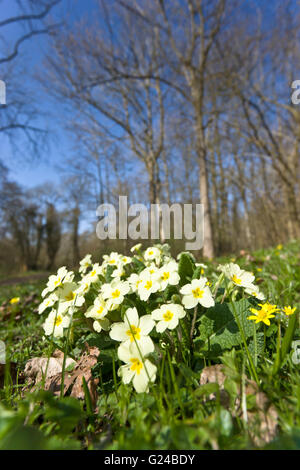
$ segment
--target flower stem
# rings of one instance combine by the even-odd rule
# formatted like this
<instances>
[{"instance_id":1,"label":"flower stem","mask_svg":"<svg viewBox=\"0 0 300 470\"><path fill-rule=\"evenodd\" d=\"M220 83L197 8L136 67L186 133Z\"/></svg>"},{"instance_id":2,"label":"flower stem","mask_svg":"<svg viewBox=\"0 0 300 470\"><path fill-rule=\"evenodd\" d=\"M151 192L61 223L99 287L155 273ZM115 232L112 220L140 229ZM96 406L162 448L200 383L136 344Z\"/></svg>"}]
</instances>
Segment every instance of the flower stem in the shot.
<instances>
[{"instance_id":1,"label":"flower stem","mask_svg":"<svg viewBox=\"0 0 300 470\"><path fill-rule=\"evenodd\" d=\"M191 346L193 349L193 339L195 327L195 325L197 317L197 307L198 307L197 305L194 309L194 311L191 325L190 336L190 340Z\"/></svg>"},{"instance_id":2,"label":"flower stem","mask_svg":"<svg viewBox=\"0 0 300 470\"><path fill-rule=\"evenodd\" d=\"M241 324L233 301L231 299L231 303L235 319L239 329L244 345L245 349L248 359L251 372L252 376L258 385L259 385L259 381L255 366L248 348L244 331Z\"/></svg>"},{"instance_id":3,"label":"flower stem","mask_svg":"<svg viewBox=\"0 0 300 470\"><path fill-rule=\"evenodd\" d=\"M64 353L62 367L61 382L60 395L61 399L64 395L64 384L65 372L66 362L69 344L70 334L75 306L77 297L77 293L71 307L71 315L70 322L68 327L66 340L64 349Z\"/></svg>"},{"instance_id":4,"label":"flower stem","mask_svg":"<svg viewBox=\"0 0 300 470\"><path fill-rule=\"evenodd\" d=\"M257 340L256 329L256 325L257 324L253 323L253 331L254 347L254 364L256 368L257 366Z\"/></svg>"}]
</instances>

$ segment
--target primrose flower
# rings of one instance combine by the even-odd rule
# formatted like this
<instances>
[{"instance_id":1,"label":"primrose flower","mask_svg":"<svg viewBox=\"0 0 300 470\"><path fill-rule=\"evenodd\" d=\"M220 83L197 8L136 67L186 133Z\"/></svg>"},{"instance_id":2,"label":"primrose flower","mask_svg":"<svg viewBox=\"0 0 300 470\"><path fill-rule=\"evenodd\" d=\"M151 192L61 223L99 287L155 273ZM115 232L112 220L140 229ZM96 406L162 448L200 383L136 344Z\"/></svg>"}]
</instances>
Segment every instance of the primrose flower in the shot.
<instances>
[{"instance_id":1,"label":"primrose flower","mask_svg":"<svg viewBox=\"0 0 300 470\"><path fill-rule=\"evenodd\" d=\"M139 283L138 288L138 294L141 300L146 301L148 300L151 294L156 292L159 290L160 286L159 281L158 283L156 272L155 275L151 275L149 271L145 270L140 273L140 278L142 282Z\"/></svg>"},{"instance_id":2,"label":"primrose flower","mask_svg":"<svg viewBox=\"0 0 300 470\"><path fill-rule=\"evenodd\" d=\"M77 295L83 296L90 290L91 284L90 279L85 276L78 282L78 287L76 291L77 293Z\"/></svg>"},{"instance_id":3,"label":"primrose flower","mask_svg":"<svg viewBox=\"0 0 300 470\"><path fill-rule=\"evenodd\" d=\"M121 377L124 384L128 384L132 381L134 388L139 393L148 392L149 382L155 382L157 367L148 360L144 358L152 351L147 350L147 346L140 348L134 343L127 342L121 344L118 349L118 356L121 361L125 363L125 365L121 366L118 371L118 375Z\"/></svg>"},{"instance_id":4,"label":"primrose flower","mask_svg":"<svg viewBox=\"0 0 300 470\"><path fill-rule=\"evenodd\" d=\"M157 264L159 264L161 257L161 251L156 247L148 247L144 254L144 259L147 261L153 261Z\"/></svg>"},{"instance_id":5,"label":"primrose flower","mask_svg":"<svg viewBox=\"0 0 300 470\"><path fill-rule=\"evenodd\" d=\"M245 289L245 292L250 295L254 297L259 300L264 300L265 298L264 294L259 291L259 289L256 285L252 285L252 286Z\"/></svg>"},{"instance_id":6,"label":"primrose flower","mask_svg":"<svg viewBox=\"0 0 300 470\"><path fill-rule=\"evenodd\" d=\"M130 257L125 256L121 256L120 259L120 264L125 265L130 264L132 262L132 258Z\"/></svg>"},{"instance_id":7,"label":"primrose flower","mask_svg":"<svg viewBox=\"0 0 300 470\"><path fill-rule=\"evenodd\" d=\"M38 309L38 313L41 314L48 308L53 306L54 304L58 299L57 295L55 293L51 293L49 297L45 298L39 306Z\"/></svg>"},{"instance_id":8,"label":"primrose flower","mask_svg":"<svg viewBox=\"0 0 300 470\"><path fill-rule=\"evenodd\" d=\"M130 286L131 292L133 293L137 292L139 284L143 281L142 280L138 274L134 273L132 273L127 280Z\"/></svg>"},{"instance_id":9,"label":"primrose flower","mask_svg":"<svg viewBox=\"0 0 300 470\"><path fill-rule=\"evenodd\" d=\"M254 308L250 308L250 310L254 315L249 316L248 319L250 320L254 320L256 324L257 323L262 322L266 324L268 327L270 324L270 318L274 318L276 316L272 314L280 310L275 306L277 305L272 305L268 303L263 303L265 304L257 304L262 308L259 310Z\"/></svg>"},{"instance_id":10,"label":"primrose flower","mask_svg":"<svg viewBox=\"0 0 300 470\"><path fill-rule=\"evenodd\" d=\"M143 244L139 243L135 245L129 250L133 253L137 252L141 249L142 245Z\"/></svg>"},{"instance_id":11,"label":"primrose flower","mask_svg":"<svg viewBox=\"0 0 300 470\"><path fill-rule=\"evenodd\" d=\"M85 301L84 296L77 291L78 286L75 282L70 282L62 285L62 287L58 289L57 294L59 302L58 310L60 314L65 312L67 310L72 306L78 307L82 306Z\"/></svg>"},{"instance_id":12,"label":"primrose flower","mask_svg":"<svg viewBox=\"0 0 300 470\"><path fill-rule=\"evenodd\" d=\"M110 321L106 318L104 318L100 320L95 320L93 323L93 327L96 332L100 333L102 330L107 331L110 329Z\"/></svg>"},{"instance_id":13,"label":"primrose flower","mask_svg":"<svg viewBox=\"0 0 300 470\"><path fill-rule=\"evenodd\" d=\"M160 290L165 290L168 284L169 285L178 285L180 278L178 272L178 264L174 261L170 261L159 269L159 274Z\"/></svg>"},{"instance_id":14,"label":"primrose flower","mask_svg":"<svg viewBox=\"0 0 300 470\"><path fill-rule=\"evenodd\" d=\"M85 314L86 318L92 318L98 320L103 319L107 314L109 310L107 305L105 301L101 295L95 299L95 300L93 305L89 307L89 308Z\"/></svg>"},{"instance_id":15,"label":"primrose flower","mask_svg":"<svg viewBox=\"0 0 300 470\"><path fill-rule=\"evenodd\" d=\"M249 288L253 288L253 281L255 280L255 276L251 273L243 270L236 264L232 263L230 263L223 266L219 266L219 269L224 273L227 278L231 280L234 284L240 287Z\"/></svg>"},{"instance_id":16,"label":"primrose flower","mask_svg":"<svg viewBox=\"0 0 300 470\"><path fill-rule=\"evenodd\" d=\"M282 311L283 309L283 311L287 316L291 315L296 311L296 307L292 308L291 306L286 306L284 307L283 307Z\"/></svg>"},{"instance_id":17,"label":"primrose flower","mask_svg":"<svg viewBox=\"0 0 300 470\"><path fill-rule=\"evenodd\" d=\"M86 283L91 283L89 284L100 281L98 276L103 274L103 267L98 264L100 263L96 263L92 265L92 268L90 272L83 278Z\"/></svg>"},{"instance_id":18,"label":"primrose flower","mask_svg":"<svg viewBox=\"0 0 300 470\"><path fill-rule=\"evenodd\" d=\"M74 274L71 270L69 273L64 265L63 267L59 268L56 275L51 275L48 280L47 287L43 290L42 295L42 297L44 297L50 292L52 292L57 288L61 287L64 283L68 282L72 282L73 278L74 278Z\"/></svg>"},{"instance_id":19,"label":"primrose flower","mask_svg":"<svg viewBox=\"0 0 300 470\"><path fill-rule=\"evenodd\" d=\"M15 297L11 299L10 299L9 303L12 305L18 303L19 303L20 299L19 297Z\"/></svg>"},{"instance_id":20,"label":"primrose flower","mask_svg":"<svg viewBox=\"0 0 300 470\"><path fill-rule=\"evenodd\" d=\"M160 333L164 332L167 329L171 329L169 330L175 329L178 325L180 319L185 317L186 313L185 309L181 305L175 304L169 303L171 304L166 304L162 305L159 309L154 310L151 315L154 320L158 321L156 328L157 332Z\"/></svg>"},{"instance_id":21,"label":"primrose flower","mask_svg":"<svg viewBox=\"0 0 300 470\"><path fill-rule=\"evenodd\" d=\"M119 263L116 268L116 269L113 270L112 275L111 273L112 278L120 279L121 277L125 275L124 266L122 263Z\"/></svg>"},{"instance_id":22,"label":"primrose flower","mask_svg":"<svg viewBox=\"0 0 300 470\"><path fill-rule=\"evenodd\" d=\"M93 327L95 331L100 332L102 329L107 331L110 327L110 323L108 319L105 318L108 312L108 307L104 299L100 296L98 296L95 300L93 305L89 308L85 314L86 317L94 319Z\"/></svg>"},{"instance_id":23,"label":"primrose flower","mask_svg":"<svg viewBox=\"0 0 300 470\"><path fill-rule=\"evenodd\" d=\"M87 270L92 264L91 254L87 254L80 262L79 264L80 264L79 272L85 274L85 273Z\"/></svg>"},{"instance_id":24,"label":"primrose flower","mask_svg":"<svg viewBox=\"0 0 300 470\"><path fill-rule=\"evenodd\" d=\"M158 279L159 275L159 268L154 264L156 263L151 263L140 273L141 275L142 276L147 273L148 273L154 278Z\"/></svg>"},{"instance_id":25,"label":"primrose flower","mask_svg":"<svg viewBox=\"0 0 300 470\"><path fill-rule=\"evenodd\" d=\"M62 315L57 312L54 310L52 310L43 325L44 331L45 331L45 335L49 336L53 334L54 337L62 337L64 329L69 327L70 321L70 316L66 315Z\"/></svg>"},{"instance_id":26,"label":"primrose flower","mask_svg":"<svg viewBox=\"0 0 300 470\"><path fill-rule=\"evenodd\" d=\"M207 308L211 307L215 305L215 303L210 290L207 284L207 278L204 277L199 279L193 279L190 284L186 284L181 288L180 293L183 295L182 302L185 308L190 309L194 307L199 304Z\"/></svg>"},{"instance_id":27,"label":"primrose flower","mask_svg":"<svg viewBox=\"0 0 300 470\"><path fill-rule=\"evenodd\" d=\"M128 308L124 316L124 322L114 323L111 328L110 335L111 338L117 341L123 342L127 342L131 343L136 341L142 345L142 349L146 346L148 352L154 352L154 347L153 343L151 339L148 335L152 330L156 323L152 320L151 315L145 315L141 317L138 316L137 308Z\"/></svg>"},{"instance_id":28,"label":"primrose flower","mask_svg":"<svg viewBox=\"0 0 300 470\"><path fill-rule=\"evenodd\" d=\"M89 308L85 314L84 314L86 318L90 318L94 319L93 326L94 330L98 332L102 330L108 331L110 327L110 323L109 320L105 317L107 314L109 310L108 311L108 306L100 294L95 300L93 305L89 307Z\"/></svg>"},{"instance_id":29,"label":"primrose flower","mask_svg":"<svg viewBox=\"0 0 300 470\"><path fill-rule=\"evenodd\" d=\"M130 284L126 281L120 281L119 279L115 279L110 283L104 284L101 288L103 299L107 300L108 305L110 310L117 308L124 300L124 296L128 293L130 289Z\"/></svg>"},{"instance_id":30,"label":"primrose flower","mask_svg":"<svg viewBox=\"0 0 300 470\"><path fill-rule=\"evenodd\" d=\"M116 252L111 252L110 255L103 255L104 262L104 266L105 265L117 266L120 260L121 255Z\"/></svg>"}]
</instances>

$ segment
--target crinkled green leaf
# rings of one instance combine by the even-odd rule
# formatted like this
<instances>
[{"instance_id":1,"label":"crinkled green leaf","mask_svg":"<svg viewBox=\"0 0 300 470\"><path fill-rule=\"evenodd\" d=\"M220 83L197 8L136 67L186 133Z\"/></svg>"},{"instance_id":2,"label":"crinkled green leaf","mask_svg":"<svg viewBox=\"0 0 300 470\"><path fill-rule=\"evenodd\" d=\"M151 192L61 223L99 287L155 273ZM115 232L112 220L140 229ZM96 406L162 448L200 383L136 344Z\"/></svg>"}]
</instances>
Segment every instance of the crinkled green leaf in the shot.
<instances>
[{"instance_id":1,"label":"crinkled green leaf","mask_svg":"<svg viewBox=\"0 0 300 470\"><path fill-rule=\"evenodd\" d=\"M223 351L240 345L242 341L241 335L235 319L234 312L231 304L223 303L225 304L217 304L213 307L206 310L199 321L199 335L195 341L196 343L200 342L201 346L201 351L208 353L210 356L215 357L219 356ZM249 308L251 305L247 299L242 299L234 303L235 309L247 339L253 336L253 323L246 318L249 316Z\"/></svg>"},{"instance_id":2,"label":"crinkled green leaf","mask_svg":"<svg viewBox=\"0 0 300 470\"><path fill-rule=\"evenodd\" d=\"M185 253L182 253L180 257L178 268L178 272L180 277L180 284L183 285L189 283L193 276L193 275L195 268L195 264L192 258L189 254Z\"/></svg>"}]
</instances>

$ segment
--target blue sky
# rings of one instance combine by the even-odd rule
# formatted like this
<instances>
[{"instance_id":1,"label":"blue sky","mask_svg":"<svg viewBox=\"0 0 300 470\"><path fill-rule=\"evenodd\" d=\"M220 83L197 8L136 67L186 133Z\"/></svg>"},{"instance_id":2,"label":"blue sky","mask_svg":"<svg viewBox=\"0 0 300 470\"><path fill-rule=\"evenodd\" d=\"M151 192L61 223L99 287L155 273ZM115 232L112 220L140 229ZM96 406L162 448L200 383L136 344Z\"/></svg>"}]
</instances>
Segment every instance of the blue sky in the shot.
<instances>
[{"instance_id":1,"label":"blue sky","mask_svg":"<svg viewBox=\"0 0 300 470\"><path fill-rule=\"evenodd\" d=\"M38 118L38 124L43 128L48 128L52 136L48 147L38 158L34 155L16 156L9 144L8 139L1 135L0 150L0 156L11 171L11 178L27 188L42 184L48 181L58 182L59 174L56 167L58 162L72 154L72 140L57 124L59 119L57 105L54 105L46 91L42 89L38 82L29 78L31 90L35 99L39 97L39 105L46 115ZM26 69L30 78L36 72L43 73L42 65L44 56L48 49L48 37L43 35L26 42L21 46L19 59L26 63ZM97 0L62 0L61 4L54 8L52 15L58 20L66 14L71 22L75 22L86 16L91 20ZM278 1L262 0L256 0L256 4L263 8L263 27L267 29L272 19L272 6ZM0 4L0 20L16 14L15 0L3 0ZM20 31L20 25L14 25L6 28L5 37L8 46ZM249 8L253 9L254 2L246 0L242 6L246 15ZM7 103L10 98L7 94Z\"/></svg>"},{"instance_id":2,"label":"blue sky","mask_svg":"<svg viewBox=\"0 0 300 470\"><path fill-rule=\"evenodd\" d=\"M50 130L51 136L47 148L43 151L37 159L34 155L22 155L16 154L10 145L8 138L2 135L0 143L1 157L6 165L9 169L11 178L23 186L28 188L45 183L47 181L57 182L59 178L59 174L56 167L58 162L63 158L70 155L72 151L72 143L62 129L57 126L57 111L55 106L45 91L41 87L37 81L32 78L36 72L43 73L42 64L44 56L48 49L48 39L46 35L41 35L21 44L19 57L16 59L20 63L26 63L26 69L29 73L30 87L35 99L38 97L41 108L46 115L38 118L37 123L41 128ZM76 21L80 20L82 16L90 16L94 6L94 0L63 0L61 4L54 9L52 15L59 20L62 14L68 15L72 21ZM0 12L0 20L8 18L17 14L18 10L13 0L2 0ZM5 35L5 40L8 47L12 45L14 39L16 39L23 30L19 23L4 28L6 29L0 32ZM9 103L10 97L7 93L7 103ZM0 70L0 80L1 78L1 68Z\"/></svg>"}]
</instances>

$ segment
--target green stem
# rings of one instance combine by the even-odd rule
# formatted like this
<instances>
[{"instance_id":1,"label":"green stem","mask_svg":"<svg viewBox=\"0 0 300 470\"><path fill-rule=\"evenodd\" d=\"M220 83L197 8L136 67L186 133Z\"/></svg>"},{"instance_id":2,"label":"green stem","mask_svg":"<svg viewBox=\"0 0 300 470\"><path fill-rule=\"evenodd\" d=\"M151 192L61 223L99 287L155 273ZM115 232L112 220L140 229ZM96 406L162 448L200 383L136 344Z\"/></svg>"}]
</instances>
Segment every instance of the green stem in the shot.
<instances>
[{"instance_id":1,"label":"green stem","mask_svg":"<svg viewBox=\"0 0 300 470\"><path fill-rule=\"evenodd\" d=\"M256 329L256 325L257 324L253 323L253 331L254 347L254 364L256 368L257 366L257 340Z\"/></svg>"},{"instance_id":2,"label":"green stem","mask_svg":"<svg viewBox=\"0 0 300 470\"><path fill-rule=\"evenodd\" d=\"M169 352L170 351L167 351L167 355L169 366L170 373L172 382L173 382L173 385L176 397L177 397L178 403L182 413L184 416L184 412L183 405L181 400L180 393L178 387L174 370Z\"/></svg>"},{"instance_id":3,"label":"green stem","mask_svg":"<svg viewBox=\"0 0 300 470\"><path fill-rule=\"evenodd\" d=\"M73 316L77 297L77 293L74 300L74 301L71 307L70 307L72 310L69 327L68 327L65 345L64 352L64 354L62 368L61 382L60 395L61 399L64 395L64 384L65 372L66 362L68 350L70 335L70 333L72 325Z\"/></svg>"},{"instance_id":4,"label":"green stem","mask_svg":"<svg viewBox=\"0 0 300 470\"><path fill-rule=\"evenodd\" d=\"M298 315L297 314L293 314L289 319L289 321L288 326L282 341L280 349L277 352L272 374L274 375L277 374L290 348L293 337L297 324L297 319Z\"/></svg>"},{"instance_id":5,"label":"green stem","mask_svg":"<svg viewBox=\"0 0 300 470\"><path fill-rule=\"evenodd\" d=\"M280 368L281 360L281 331L280 316L278 319L278 329L277 333L276 350L276 355L273 367L273 375L277 373Z\"/></svg>"},{"instance_id":6,"label":"green stem","mask_svg":"<svg viewBox=\"0 0 300 470\"><path fill-rule=\"evenodd\" d=\"M221 274L218 278L216 283L212 292L213 297L215 298L217 295L219 287L221 284L224 278L224 273L221 273Z\"/></svg>"},{"instance_id":7,"label":"green stem","mask_svg":"<svg viewBox=\"0 0 300 470\"><path fill-rule=\"evenodd\" d=\"M238 317L235 307L234 303L231 299L231 303L233 310L234 316L240 332L244 345L248 359L252 376L258 385L259 385L259 381L255 366L248 348L244 331Z\"/></svg>"},{"instance_id":8,"label":"green stem","mask_svg":"<svg viewBox=\"0 0 300 470\"><path fill-rule=\"evenodd\" d=\"M190 336L190 340L191 348L193 348L193 339L195 327L197 316L197 309L198 305L194 308L194 312L191 325Z\"/></svg>"}]
</instances>

